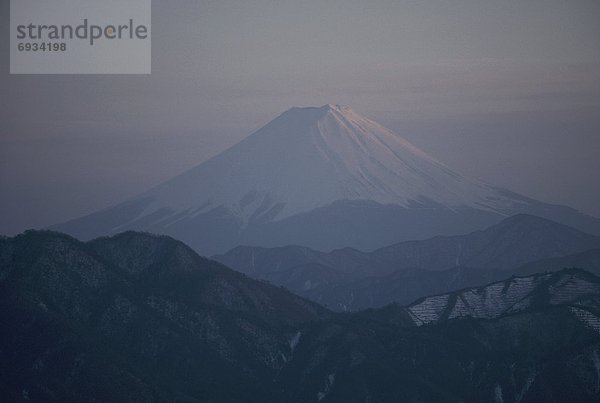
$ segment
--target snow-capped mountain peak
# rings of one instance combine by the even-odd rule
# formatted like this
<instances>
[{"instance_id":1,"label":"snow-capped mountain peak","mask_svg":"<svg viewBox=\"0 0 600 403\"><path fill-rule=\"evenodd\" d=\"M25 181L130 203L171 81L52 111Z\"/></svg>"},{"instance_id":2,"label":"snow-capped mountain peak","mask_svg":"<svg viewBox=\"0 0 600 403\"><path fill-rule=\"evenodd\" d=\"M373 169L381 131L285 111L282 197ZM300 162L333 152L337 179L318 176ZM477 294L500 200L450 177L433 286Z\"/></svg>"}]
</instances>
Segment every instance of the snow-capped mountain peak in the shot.
<instances>
[{"instance_id":1,"label":"snow-capped mountain peak","mask_svg":"<svg viewBox=\"0 0 600 403\"><path fill-rule=\"evenodd\" d=\"M384 204L395 204L408 207L434 203L452 208L473 207L493 209L500 199L490 187L460 176L392 131L342 105L329 104L319 107L291 108L259 130L229 149L183 174L147 192L144 196L153 200L143 214L150 214L159 209L168 209L174 213L197 214L213 208L224 207L245 222L256 220L276 220L327 205L337 200L369 200Z\"/></svg>"},{"instance_id":2,"label":"snow-capped mountain peak","mask_svg":"<svg viewBox=\"0 0 600 403\"><path fill-rule=\"evenodd\" d=\"M259 246L278 246L296 244L323 250L349 246L361 249L374 249L402 241L427 238L435 235L464 233L489 226L509 215L525 213L543 216L591 232L600 232L600 221L563 206L553 206L459 175L394 132L343 105L328 104L320 107L291 108L235 145L184 173L135 197L109 208L53 227L85 239L132 229L171 235L188 243L202 253L222 253L240 244Z\"/></svg>"}]
</instances>

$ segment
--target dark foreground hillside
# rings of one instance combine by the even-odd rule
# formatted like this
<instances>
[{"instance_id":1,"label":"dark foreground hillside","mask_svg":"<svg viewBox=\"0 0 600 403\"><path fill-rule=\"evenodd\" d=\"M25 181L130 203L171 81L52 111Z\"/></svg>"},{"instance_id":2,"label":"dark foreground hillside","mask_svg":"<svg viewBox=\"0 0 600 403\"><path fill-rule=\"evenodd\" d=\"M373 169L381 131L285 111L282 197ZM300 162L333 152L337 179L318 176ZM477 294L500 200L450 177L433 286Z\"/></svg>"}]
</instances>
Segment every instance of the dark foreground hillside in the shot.
<instances>
[{"instance_id":1,"label":"dark foreground hillside","mask_svg":"<svg viewBox=\"0 0 600 403\"><path fill-rule=\"evenodd\" d=\"M17 237L0 239L0 393L4 401L106 401L171 400L217 402L331 402L548 401L591 402L600 400L600 279L589 272L574 269L509 279L489 285L421 299L407 306L394 305L352 314L334 314L283 289L248 278L213 261L199 257L185 245L170 238L130 232L85 243L53 232L28 232Z\"/></svg>"},{"instance_id":2,"label":"dark foreground hillside","mask_svg":"<svg viewBox=\"0 0 600 403\"><path fill-rule=\"evenodd\" d=\"M170 238L130 232L84 244L66 235L47 232L29 232L15 238L2 240L0 250L0 351L2 395L12 397L27 396L36 400L125 400L170 399L216 401L239 401L253 395L257 400L269 399L273 389L268 380L273 378L291 356L289 341L304 323L326 317L325 310L284 290L252 280L217 263L200 257L185 245Z\"/></svg>"}]
</instances>

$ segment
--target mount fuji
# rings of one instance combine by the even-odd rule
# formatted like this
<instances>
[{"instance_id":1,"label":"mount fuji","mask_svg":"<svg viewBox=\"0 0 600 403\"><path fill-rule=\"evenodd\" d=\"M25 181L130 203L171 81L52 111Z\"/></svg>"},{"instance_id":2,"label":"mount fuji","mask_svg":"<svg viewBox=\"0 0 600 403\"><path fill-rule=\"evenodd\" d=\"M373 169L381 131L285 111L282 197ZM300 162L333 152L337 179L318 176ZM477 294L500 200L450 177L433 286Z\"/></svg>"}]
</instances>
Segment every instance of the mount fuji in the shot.
<instances>
[{"instance_id":1,"label":"mount fuji","mask_svg":"<svg viewBox=\"0 0 600 403\"><path fill-rule=\"evenodd\" d=\"M592 233L600 234L600 221L568 207L547 204L458 174L390 130L344 106L327 104L321 107L292 108L237 144L186 172L118 205L53 227L85 240L128 230L139 230L170 235L187 243L203 254L221 253L240 244L269 247L296 244L324 250L348 246L363 249L372 249L401 241L468 232L491 225L510 215L528 213L552 219Z\"/></svg>"}]
</instances>

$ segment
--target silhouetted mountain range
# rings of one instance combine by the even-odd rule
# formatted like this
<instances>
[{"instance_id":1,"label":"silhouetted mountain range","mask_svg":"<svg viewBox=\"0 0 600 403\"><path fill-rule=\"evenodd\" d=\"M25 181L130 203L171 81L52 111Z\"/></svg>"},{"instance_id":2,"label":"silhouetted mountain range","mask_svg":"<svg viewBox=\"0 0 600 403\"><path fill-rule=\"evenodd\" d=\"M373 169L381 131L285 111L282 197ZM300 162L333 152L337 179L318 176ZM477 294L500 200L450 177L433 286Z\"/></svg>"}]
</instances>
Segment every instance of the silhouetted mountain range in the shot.
<instances>
[{"instance_id":1,"label":"silhouetted mountain range","mask_svg":"<svg viewBox=\"0 0 600 403\"><path fill-rule=\"evenodd\" d=\"M600 395L600 277L576 269L509 279L484 286L423 298L407 306L396 305L350 314L336 314L277 287L257 281L197 255L185 245L168 237L129 232L84 243L59 233L30 231L16 237L0 239L0 394L7 401L76 401L169 400L239 402L332 402L597 401Z\"/></svg>"},{"instance_id":2,"label":"silhouetted mountain range","mask_svg":"<svg viewBox=\"0 0 600 403\"><path fill-rule=\"evenodd\" d=\"M219 261L252 277L267 280L277 285L282 285L294 292L336 310L355 310L386 305L391 302L409 303L420 296L444 292L504 278L511 273L529 273L574 266L594 270L597 265L577 265L578 261L569 262L564 261L527 271L519 271L521 266L543 259L556 258L600 247L600 237L586 234L568 226L530 215L518 215L506 219L488 229L457 236L438 236L427 240L403 242L370 252L363 252L349 248L337 250L327 253L296 246L273 248L238 247L223 255L213 256Z\"/></svg>"}]
</instances>

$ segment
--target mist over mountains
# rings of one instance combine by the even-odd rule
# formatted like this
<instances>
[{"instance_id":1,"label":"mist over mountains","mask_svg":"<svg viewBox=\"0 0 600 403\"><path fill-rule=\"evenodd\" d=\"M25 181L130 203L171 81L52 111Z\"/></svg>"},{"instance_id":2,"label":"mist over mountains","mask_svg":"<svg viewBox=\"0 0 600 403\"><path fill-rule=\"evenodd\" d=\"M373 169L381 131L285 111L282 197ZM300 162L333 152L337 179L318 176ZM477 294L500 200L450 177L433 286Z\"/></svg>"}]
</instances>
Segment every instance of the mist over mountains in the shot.
<instances>
[{"instance_id":1,"label":"mist over mountains","mask_svg":"<svg viewBox=\"0 0 600 403\"><path fill-rule=\"evenodd\" d=\"M394 302L408 303L422 296L483 284L515 274L532 273L571 267L584 268L600 274L600 265L593 260L594 252L600 245L600 238L552 221L529 215L516 215L484 230L456 236L438 236L427 240L403 242L369 252L362 252L348 247L330 252L322 252L299 246L289 246L277 248L237 247L225 254L213 256L219 261L254 278L267 280L274 284L281 285L298 294L318 302L334 310L356 310L378 307Z\"/></svg>"},{"instance_id":2,"label":"mist over mountains","mask_svg":"<svg viewBox=\"0 0 600 403\"><path fill-rule=\"evenodd\" d=\"M551 205L462 176L417 148L397 134L344 106L328 104L320 107L290 109L239 143L196 167L121 204L53 227L82 239L90 239L131 229L170 235L187 243L202 254L222 253L240 244L269 247L295 244L325 251L343 247L371 250L402 241L468 232L487 227L510 215L528 213L555 220L591 233L600 234L600 221L568 207Z\"/></svg>"}]
</instances>

